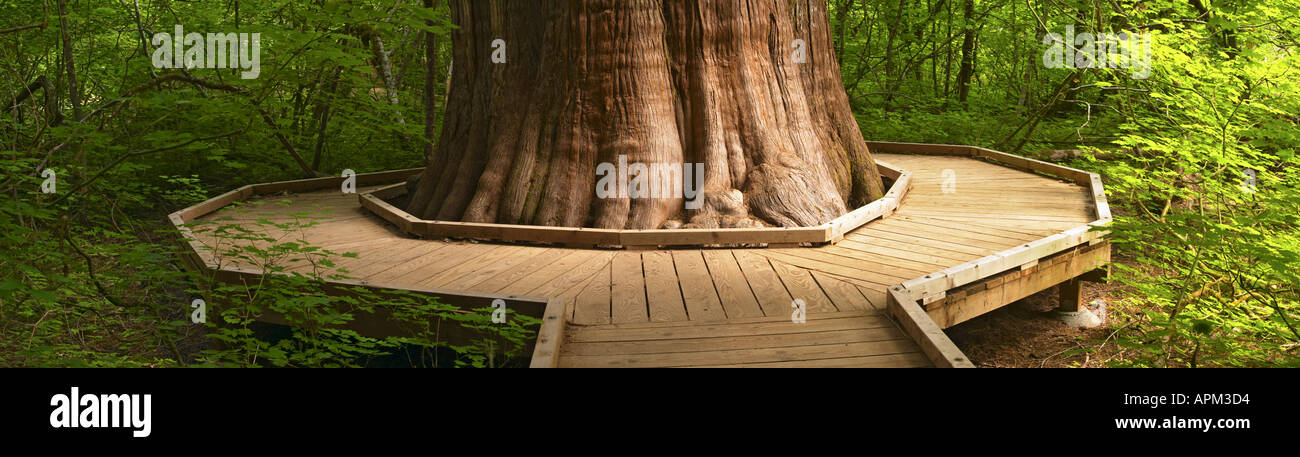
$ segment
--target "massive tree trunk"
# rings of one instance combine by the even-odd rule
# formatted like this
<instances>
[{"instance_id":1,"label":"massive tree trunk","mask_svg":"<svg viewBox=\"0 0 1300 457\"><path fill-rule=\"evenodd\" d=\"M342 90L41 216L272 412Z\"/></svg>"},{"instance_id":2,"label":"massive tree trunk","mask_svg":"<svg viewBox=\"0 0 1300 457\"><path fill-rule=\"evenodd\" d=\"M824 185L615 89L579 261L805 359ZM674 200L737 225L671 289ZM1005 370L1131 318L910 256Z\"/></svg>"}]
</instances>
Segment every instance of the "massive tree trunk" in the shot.
<instances>
[{"instance_id":1,"label":"massive tree trunk","mask_svg":"<svg viewBox=\"0 0 1300 457\"><path fill-rule=\"evenodd\" d=\"M821 224L882 195L880 178L850 108L835 59L824 0L569 0L451 0L454 68L442 135L425 171L414 183L408 211L426 219L627 229L652 229L683 224L687 227L803 226ZM620 155L629 163L704 164L703 205L689 209L682 198L597 198L597 164L618 164ZM496 39L505 40L505 63L493 63Z\"/></svg>"}]
</instances>

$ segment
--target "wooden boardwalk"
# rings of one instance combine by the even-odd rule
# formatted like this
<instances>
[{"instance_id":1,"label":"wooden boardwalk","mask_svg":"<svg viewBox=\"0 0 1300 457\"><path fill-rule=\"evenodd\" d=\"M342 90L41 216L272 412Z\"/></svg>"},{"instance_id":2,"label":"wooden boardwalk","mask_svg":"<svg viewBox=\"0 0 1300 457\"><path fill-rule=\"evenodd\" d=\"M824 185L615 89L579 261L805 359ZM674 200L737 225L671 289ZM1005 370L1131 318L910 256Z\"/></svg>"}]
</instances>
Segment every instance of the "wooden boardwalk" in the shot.
<instances>
[{"instance_id":1,"label":"wooden boardwalk","mask_svg":"<svg viewBox=\"0 0 1300 457\"><path fill-rule=\"evenodd\" d=\"M868 223L830 246L791 248L621 250L566 248L410 238L359 206L356 195L343 194L338 190L251 197L252 205L225 208L199 218L203 221L233 220L244 222L315 222L313 226L291 230L262 226L267 235L283 241L300 239L330 251L356 253L356 257L332 259L352 278L391 285L562 300L567 328L559 345L558 367L658 366L931 366L920 347L885 314L890 287L1030 242L1097 219L1090 189L1074 183L966 157L877 154L876 159L914 173L911 192L894 215ZM809 320L802 324L791 323L792 302L805 302ZM196 234L201 242L213 245L222 243L206 232ZM302 264L289 270L308 271L312 267Z\"/></svg>"}]
</instances>

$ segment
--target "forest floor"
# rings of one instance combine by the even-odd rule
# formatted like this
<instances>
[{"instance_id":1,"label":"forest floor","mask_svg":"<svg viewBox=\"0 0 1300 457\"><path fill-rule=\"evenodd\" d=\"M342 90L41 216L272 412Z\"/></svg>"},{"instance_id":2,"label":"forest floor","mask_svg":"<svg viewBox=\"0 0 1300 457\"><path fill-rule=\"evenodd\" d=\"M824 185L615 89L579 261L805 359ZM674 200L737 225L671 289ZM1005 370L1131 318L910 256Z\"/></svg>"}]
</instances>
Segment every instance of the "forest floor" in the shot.
<instances>
[{"instance_id":1,"label":"forest floor","mask_svg":"<svg viewBox=\"0 0 1300 457\"><path fill-rule=\"evenodd\" d=\"M1115 344L1114 337L1121 304L1118 294L1124 286L1116 282L1102 283L1084 282L1082 303L1090 303L1099 299L1106 303L1107 321L1102 325L1092 329L1074 327L1066 324L1056 316L1055 310L1059 302L1057 288L1053 287L948 329L947 333L957 346L966 353L977 367L1023 367L1028 368L1051 367L1106 367L1108 362L1124 358L1124 348ZM1128 263L1117 257L1112 261Z\"/></svg>"}]
</instances>

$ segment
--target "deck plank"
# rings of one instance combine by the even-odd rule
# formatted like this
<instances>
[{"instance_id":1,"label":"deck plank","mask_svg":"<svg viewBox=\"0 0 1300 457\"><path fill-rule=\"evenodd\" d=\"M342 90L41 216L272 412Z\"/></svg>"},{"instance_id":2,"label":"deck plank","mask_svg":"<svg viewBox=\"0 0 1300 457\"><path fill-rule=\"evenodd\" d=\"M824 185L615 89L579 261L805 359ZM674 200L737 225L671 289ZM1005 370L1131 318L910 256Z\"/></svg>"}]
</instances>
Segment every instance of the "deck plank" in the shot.
<instances>
[{"instance_id":1,"label":"deck plank","mask_svg":"<svg viewBox=\"0 0 1300 457\"><path fill-rule=\"evenodd\" d=\"M437 274L422 280L417 283L422 286L437 288L443 287L449 282L470 275L478 275L481 271L491 269L496 265L508 258L516 255L524 249L520 246L500 245L494 245L485 249L485 253L471 260L447 269Z\"/></svg>"},{"instance_id":2,"label":"deck plank","mask_svg":"<svg viewBox=\"0 0 1300 457\"><path fill-rule=\"evenodd\" d=\"M893 229L887 230L879 229L874 226L868 226L846 235L846 239L850 239L868 244L874 239L886 239L937 250L955 252L980 257L995 253L995 250L985 247L977 247L951 241L935 235L910 233Z\"/></svg>"},{"instance_id":3,"label":"deck plank","mask_svg":"<svg viewBox=\"0 0 1300 457\"><path fill-rule=\"evenodd\" d=\"M515 252L515 254L502 259L477 271L472 275L467 275L457 279L449 281L443 286L446 288L456 290L469 290L475 285L488 280L527 262L532 261L542 256L550 256L555 254L546 249L533 247L524 247L524 249Z\"/></svg>"},{"instance_id":4,"label":"deck plank","mask_svg":"<svg viewBox=\"0 0 1300 457\"><path fill-rule=\"evenodd\" d=\"M771 264L794 299L801 300L805 303L807 313L819 313L840 311L821 290L807 269L798 268L780 261L772 260Z\"/></svg>"},{"instance_id":5,"label":"deck plank","mask_svg":"<svg viewBox=\"0 0 1300 457\"><path fill-rule=\"evenodd\" d=\"M673 257L670 253L661 251L650 251L641 254L642 269L644 269L645 291L650 320L656 322L689 320L688 312L683 299L682 287L674 266Z\"/></svg>"},{"instance_id":6,"label":"deck plank","mask_svg":"<svg viewBox=\"0 0 1300 457\"><path fill-rule=\"evenodd\" d=\"M395 266L378 275L375 282L382 282L396 284L413 284L420 279L425 278L458 264L463 261L470 260L485 251L477 249L476 245L466 243L464 244L450 244L443 248L423 255L411 260Z\"/></svg>"},{"instance_id":7,"label":"deck plank","mask_svg":"<svg viewBox=\"0 0 1300 457\"><path fill-rule=\"evenodd\" d=\"M844 238L836 246L861 252L872 253L885 256L910 259L915 261L947 266L978 258L976 255L940 250L882 238L873 239L869 242L860 241L861 238Z\"/></svg>"},{"instance_id":8,"label":"deck plank","mask_svg":"<svg viewBox=\"0 0 1300 457\"><path fill-rule=\"evenodd\" d=\"M916 352L910 353L892 354L821 359L773 362L744 363L725 365L706 365L697 367L704 368L920 368L933 366L924 354Z\"/></svg>"},{"instance_id":9,"label":"deck plank","mask_svg":"<svg viewBox=\"0 0 1300 457\"><path fill-rule=\"evenodd\" d=\"M1034 240L1052 234L1053 232L1046 230L1027 228L1011 227L1003 225L998 225L981 222L967 222L962 224L971 231L981 233L999 234L1010 237L1017 237L1023 240ZM900 215L896 217L909 221L912 221L917 223L945 227L951 226L954 221L931 217L913 216L906 216Z\"/></svg>"},{"instance_id":10,"label":"deck plank","mask_svg":"<svg viewBox=\"0 0 1300 457\"><path fill-rule=\"evenodd\" d=\"M728 316L725 312L710 274L700 251L696 250L672 250L671 255L676 267L681 290L688 314L692 320L700 320L709 321L726 319Z\"/></svg>"},{"instance_id":11,"label":"deck plank","mask_svg":"<svg viewBox=\"0 0 1300 457\"><path fill-rule=\"evenodd\" d=\"M645 322L649 320L641 258L640 253L636 252L620 252L614 256L612 264L611 289L612 291L611 322L615 323L630 322Z\"/></svg>"},{"instance_id":12,"label":"deck plank","mask_svg":"<svg viewBox=\"0 0 1300 457\"><path fill-rule=\"evenodd\" d=\"M1023 243L1025 240L1003 236L989 235L965 231L957 228L922 224L900 218L890 218L889 220L873 225L873 229L888 231L904 234L913 234L935 239L942 239L970 246L982 247L988 249L1000 250Z\"/></svg>"},{"instance_id":13,"label":"deck plank","mask_svg":"<svg viewBox=\"0 0 1300 457\"><path fill-rule=\"evenodd\" d=\"M789 316L791 312L791 304L793 299L783 284L767 258L753 253L749 250L733 250L731 251L748 282L765 316Z\"/></svg>"},{"instance_id":14,"label":"deck plank","mask_svg":"<svg viewBox=\"0 0 1300 457\"><path fill-rule=\"evenodd\" d=\"M588 250L579 250L572 255L566 256L550 264L531 273L527 276L517 281L513 282L498 290L498 292L523 296L543 285L557 280L582 265L586 264L594 258L601 258L605 253L600 251Z\"/></svg>"},{"instance_id":15,"label":"deck plank","mask_svg":"<svg viewBox=\"0 0 1300 457\"><path fill-rule=\"evenodd\" d=\"M805 261L832 265L864 271L864 279L878 281L883 285L893 284L943 268L941 265L928 265L903 259L897 260L828 246L820 249L768 249L764 254L774 254L775 258L810 269L817 269ZM875 267L870 270L862 270L864 266ZM798 261L788 259L796 257L802 259ZM863 262L865 256L869 261Z\"/></svg>"},{"instance_id":16,"label":"deck plank","mask_svg":"<svg viewBox=\"0 0 1300 457\"><path fill-rule=\"evenodd\" d=\"M754 335L769 335L790 334L862 328L895 328L892 322L880 314L862 315L862 316L831 319L810 319L801 324L792 322L788 319L775 321L751 322L711 322L697 323L693 321L684 322L679 325L668 325L653 327L628 327L597 326L573 329L568 340L572 342L640 341L697 338L728 337Z\"/></svg>"},{"instance_id":17,"label":"deck plank","mask_svg":"<svg viewBox=\"0 0 1300 457\"><path fill-rule=\"evenodd\" d=\"M549 297L556 296L576 286L585 284L596 274L605 267L609 265L613 257L612 253L599 252L561 275L530 290L521 292L522 295L540 297Z\"/></svg>"},{"instance_id":18,"label":"deck plank","mask_svg":"<svg viewBox=\"0 0 1300 457\"><path fill-rule=\"evenodd\" d=\"M552 249L545 255L534 256L511 267L505 269L495 275L466 286L466 290L475 290L495 292L524 279L536 272L562 260L572 257L578 257L579 261L586 258L588 254L581 250L565 249Z\"/></svg>"},{"instance_id":19,"label":"deck plank","mask_svg":"<svg viewBox=\"0 0 1300 457\"><path fill-rule=\"evenodd\" d=\"M899 333L897 329L886 327L877 327L788 334L747 335L727 337L712 337L652 340L623 341L617 342L570 343L565 346L565 355L605 355L701 352L762 347L783 347L882 341L898 339Z\"/></svg>"},{"instance_id":20,"label":"deck plank","mask_svg":"<svg viewBox=\"0 0 1300 457\"><path fill-rule=\"evenodd\" d=\"M603 268L595 275L595 279L587 284L576 300L573 321L580 324L607 324L611 322L611 288L610 283L612 262Z\"/></svg>"},{"instance_id":21,"label":"deck plank","mask_svg":"<svg viewBox=\"0 0 1300 457\"><path fill-rule=\"evenodd\" d=\"M728 250L704 250L702 254L728 319L755 317L763 316L764 314L750 286L733 254Z\"/></svg>"},{"instance_id":22,"label":"deck plank","mask_svg":"<svg viewBox=\"0 0 1300 457\"><path fill-rule=\"evenodd\" d=\"M683 367L720 364L802 361L852 356L919 353L911 339L901 338L892 340L854 343L831 344L785 347L767 347L699 352L660 353L648 354L623 354L590 356L563 354L560 360L560 367Z\"/></svg>"},{"instance_id":23,"label":"deck plank","mask_svg":"<svg viewBox=\"0 0 1300 457\"><path fill-rule=\"evenodd\" d=\"M877 310L870 301L852 284L838 279L832 275L811 270L811 274L823 291L840 310Z\"/></svg>"},{"instance_id":24,"label":"deck plank","mask_svg":"<svg viewBox=\"0 0 1300 457\"><path fill-rule=\"evenodd\" d=\"M377 252L373 254L360 254L364 258L368 256L381 259L377 262L353 269L349 274L358 278L365 279L380 277L388 270L427 255L431 255L438 250L446 248L451 244L436 242L432 243L420 243L418 246L385 256Z\"/></svg>"},{"instance_id":25,"label":"deck plank","mask_svg":"<svg viewBox=\"0 0 1300 457\"><path fill-rule=\"evenodd\" d=\"M825 259L810 259L803 256L797 256L774 251L764 251L760 254L770 259L773 263L781 263L802 271L811 270L816 270L859 279L877 284L883 287L900 283L917 276L917 275L899 271L895 268L877 265L874 271L869 269L869 265L858 264L853 266L845 265L837 261L832 262ZM793 296L794 292L789 283L785 283Z\"/></svg>"}]
</instances>

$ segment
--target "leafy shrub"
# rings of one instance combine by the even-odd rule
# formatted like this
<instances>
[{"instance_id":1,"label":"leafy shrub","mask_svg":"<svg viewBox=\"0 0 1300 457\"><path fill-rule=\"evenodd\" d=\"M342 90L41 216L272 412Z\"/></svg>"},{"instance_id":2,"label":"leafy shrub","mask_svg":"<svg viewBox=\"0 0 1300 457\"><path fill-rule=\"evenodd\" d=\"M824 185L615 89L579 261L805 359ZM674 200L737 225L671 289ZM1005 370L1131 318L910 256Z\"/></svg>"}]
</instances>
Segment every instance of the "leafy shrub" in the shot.
<instances>
[{"instance_id":1,"label":"leafy shrub","mask_svg":"<svg viewBox=\"0 0 1300 457\"><path fill-rule=\"evenodd\" d=\"M219 264L252 265L260 273L257 280L239 284L207 283L208 289L195 292L218 300L207 309L217 318L209 321L211 336L221 343L221 349L204 351L199 362L230 366L358 367L397 351L415 355L408 361L414 366L464 366L483 367L516 365L530 356L522 352L530 343L541 320L508 311L505 323L492 323L492 308L467 310L440 302L437 298L403 290L378 290L355 286L337 287L326 282L348 279L347 271L336 267L333 258L356 257L356 253L341 253L319 248L300 238L285 242L285 238L318 224L321 217L301 212L288 222L274 222L264 219L242 224L228 217L193 225L195 234L210 234L216 241L212 251ZM379 315L403 330L397 336L364 336L345 327L361 314ZM268 341L255 332L256 323L268 316L276 316L287 322L289 335L276 341ZM454 326L475 331L482 336L459 346L443 338L443 331ZM307 272L292 268L294 264L307 265ZM448 352L452 360L439 359L442 352Z\"/></svg>"},{"instance_id":2,"label":"leafy shrub","mask_svg":"<svg viewBox=\"0 0 1300 457\"><path fill-rule=\"evenodd\" d=\"M1296 332L1300 313L1296 266L1300 266L1300 173L1294 153L1298 138L1294 114L1300 111L1300 89L1294 76L1300 65L1269 43L1269 36L1241 30L1238 38L1260 44L1243 50L1237 59L1214 52L1214 42L1204 29L1185 27L1154 17L1168 29L1155 37L1154 72L1149 80L1129 82L1130 89L1114 100L1125 115L1115 147L1122 153L1118 160L1106 162L1086 160L1078 165L1103 172L1112 201L1121 209L1113 228L1116 245L1135 259L1135 266L1117 265L1119 278L1126 286L1126 331L1119 334L1119 342L1135 352L1117 364L1143 366L1300 366L1300 333ZM1268 11L1246 9L1234 16L1222 16L1227 21L1266 20Z\"/></svg>"}]
</instances>

